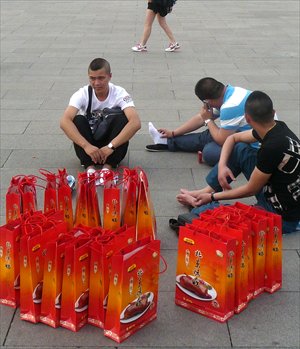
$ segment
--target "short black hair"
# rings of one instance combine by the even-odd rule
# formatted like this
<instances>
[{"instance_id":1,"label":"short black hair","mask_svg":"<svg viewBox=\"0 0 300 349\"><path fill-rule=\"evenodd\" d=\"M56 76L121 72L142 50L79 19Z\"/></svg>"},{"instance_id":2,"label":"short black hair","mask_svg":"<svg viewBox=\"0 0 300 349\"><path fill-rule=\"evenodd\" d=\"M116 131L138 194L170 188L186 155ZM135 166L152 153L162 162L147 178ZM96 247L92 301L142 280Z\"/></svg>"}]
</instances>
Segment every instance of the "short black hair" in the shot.
<instances>
[{"instance_id":1,"label":"short black hair","mask_svg":"<svg viewBox=\"0 0 300 349\"><path fill-rule=\"evenodd\" d=\"M261 91L253 91L248 97L245 104L245 113L249 115L253 120L254 121L263 124L267 123L273 120L274 116L273 103L270 97L265 93Z\"/></svg>"},{"instance_id":2,"label":"short black hair","mask_svg":"<svg viewBox=\"0 0 300 349\"><path fill-rule=\"evenodd\" d=\"M88 71L96 71L104 68L107 74L111 74L111 69L110 65L108 61L102 58L95 58L90 64L88 68Z\"/></svg>"},{"instance_id":3,"label":"short black hair","mask_svg":"<svg viewBox=\"0 0 300 349\"><path fill-rule=\"evenodd\" d=\"M198 98L203 101L203 100L210 99L217 99L221 96L224 89L224 84L210 77L205 77L207 78L203 78L198 81L195 87L195 93Z\"/></svg>"}]
</instances>

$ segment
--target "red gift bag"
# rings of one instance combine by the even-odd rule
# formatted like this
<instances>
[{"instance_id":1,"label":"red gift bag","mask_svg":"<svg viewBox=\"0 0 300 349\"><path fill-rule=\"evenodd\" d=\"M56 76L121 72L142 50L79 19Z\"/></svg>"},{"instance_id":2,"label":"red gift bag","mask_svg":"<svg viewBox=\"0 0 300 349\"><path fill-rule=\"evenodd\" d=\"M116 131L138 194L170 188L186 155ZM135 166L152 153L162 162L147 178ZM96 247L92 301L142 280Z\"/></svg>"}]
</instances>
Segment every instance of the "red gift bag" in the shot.
<instances>
[{"instance_id":1,"label":"red gift bag","mask_svg":"<svg viewBox=\"0 0 300 349\"><path fill-rule=\"evenodd\" d=\"M251 221L252 239L253 266L254 286L254 298L264 291L265 285L265 272L266 250L266 241L267 227L268 223L267 218L257 214L253 211L251 206L234 204L239 211L240 215L242 215L244 219L248 219Z\"/></svg>"},{"instance_id":2,"label":"red gift bag","mask_svg":"<svg viewBox=\"0 0 300 349\"><path fill-rule=\"evenodd\" d=\"M20 268L19 255L20 251L21 225L21 219L19 218L4 225L0 227L0 303L6 305L10 306L15 308L19 306L20 298Z\"/></svg>"},{"instance_id":3,"label":"red gift bag","mask_svg":"<svg viewBox=\"0 0 300 349\"><path fill-rule=\"evenodd\" d=\"M131 227L123 226L115 232L101 236L93 242L91 244L90 280L89 291L90 289L89 298L89 313L88 322L93 325L102 328L104 327L105 317L107 306L109 285L112 266L112 256L121 249L135 242L135 227Z\"/></svg>"},{"instance_id":4,"label":"red gift bag","mask_svg":"<svg viewBox=\"0 0 300 349\"><path fill-rule=\"evenodd\" d=\"M239 313L244 310L248 303L248 297L249 291L248 278L249 264L248 257L249 235L247 230L239 229L231 227L230 221L210 217L212 218L209 220L201 220L203 219L194 220L192 226L203 228L214 232L229 239L234 237L236 240L236 260L235 297L235 313ZM190 225L187 226L189 229Z\"/></svg>"},{"instance_id":5,"label":"red gift bag","mask_svg":"<svg viewBox=\"0 0 300 349\"><path fill-rule=\"evenodd\" d=\"M212 232L200 228L196 230L191 230L184 226L179 229L178 252L176 279L176 284L175 303L178 305L211 318L220 322L224 322L234 314L235 289L236 241L234 238L226 238Z\"/></svg>"},{"instance_id":6,"label":"red gift bag","mask_svg":"<svg viewBox=\"0 0 300 349\"><path fill-rule=\"evenodd\" d=\"M7 223L16 219L19 218L23 210L22 209L22 198L21 194L20 187L21 176L16 176L12 177L11 182L6 194L6 223Z\"/></svg>"},{"instance_id":7,"label":"red gift bag","mask_svg":"<svg viewBox=\"0 0 300 349\"><path fill-rule=\"evenodd\" d=\"M156 222L152 200L151 199L148 181L146 174L142 169L139 175L138 197L137 206L137 222L136 226L137 232L137 240L147 237L150 237L151 239L155 239L157 230L156 226Z\"/></svg>"},{"instance_id":8,"label":"red gift bag","mask_svg":"<svg viewBox=\"0 0 300 349\"><path fill-rule=\"evenodd\" d=\"M52 173L49 171L44 169L40 169L40 173L45 177L46 183L44 194L44 212L52 211L53 210L57 210L57 191L56 174Z\"/></svg>"},{"instance_id":9,"label":"red gift bag","mask_svg":"<svg viewBox=\"0 0 300 349\"><path fill-rule=\"evenodd\" d=\"M101 226L101 220L99 210L98 198L96 189L95 180L94 174L92 174L89 179L87 183L87 197L88 217L88 226L91 227L97 227Z\"/></svg>"},{"instance_id":10,"label":"red gift bag","mask_svg":"<svg viewBox=\"0 0 300 349\"><path fill-rule=\"evenodd\" d=\"M65 169L60 170L59 168L58 173L57 195L57 201L58 209L63 211L64 215L64 219L67 224L67 226L68 230L72 229L73 225L73 216L72 195L72 191L68 184L67 178L67 174L66 169Z\"/></svg>"},{"instance_id":11,"label":"red gift bag","mask_svg":"<svg viewBox=\"0 0 300 349\"><path fill-rule=\"evenodd\" d=\"M22 212L24 213L29 212L33 212L37 210L37 208L36 185L35 187L36 180L35 176L23 176L21 180L20 181L19 186L21 194L22 200Z\"/></svg>"},{"instance_id":12,"label":"red gift bag","mask_svg":"<svg viewBox=\"0 0 300 349\"><path fill-rule=\"evenodd\" d=\"M87 237L79 237L75 241L70 243L65 249L65 257L63 271L62 293L61 302L60 325L63 327L75 332L77 331L87 323L88 313L89 285L90 257L90 239Z\"/></svg>"},{"instance_id":13,"label":"red gift bag","mask_svg":"<svg viewBox=\"0 0 300 349\"><path fill-rule=\"evenodd\" d=\"M229 226L236 229L242 229L248 237L247 255L248 269L248 293L247 300L250 301L254 296L255 287L254 276L254 269L253 246L253 235L252 224L251 219L243 214L237 209L233 206L226 206L221 206L212 210L208 210L201 214L201 219L206 220L210 220L211 219L215 220L220 219L228 222L226 223L231 225Z\"/></svg>"},{"instance_id":14,"label":"red gift bag","mask_svg":"<svg viewBox=\"0 0 300 349\"><path fill-rule=\"evenodd\" d=\"M108 303L105 324L104 335L118 342L121 342L153 320L157 317L158 286L160 253L160 240L151 240L150 237L139 241L115 254L112 258L112 268L109 289Z\"/></svg>"},{"instance_id":15,"label":"red gift bag","mask_svg":"<svg viewBox=\"0 0 300 349\"><path fill-rule=\"evenodd\" d=\"M82 173L78 173L78 185L76 201L75 216L74 224L75 226L81 224L87 227L89 223L88 214L87 182L87 174L88 173L84 172Z\"/></svg>"},{"instance_id":16,"label":"red gift bag","mask_svg":"<svg viewBox=\"0 0 300 349\"><path fill-rule=\"evenodd\" d=\"M66 246L70 243L73 238L72 234L62 234L54 241L48 242L46 246L46 251L44 263L43 291L42 296L40 321L54 328L58 327L60 323L60 314L62 290L63 264L64 266L65 250Z\"/></svg>"},{"instance_id":17,"label":"red gift bag","mask_svg":"<svg viewBox=\"0 0 300 349\"><path fill-rule=\"evenodd\" d=\"M267 219L266 240L265 272L265 291L272 293L281 288L282 286L282 220L281 216L274 213L269 212L263 209L256 207L246 207L248 206L239 202L234 205L243 210L249 209L254 214L256 214L266 219Z\"/></svg>"},{"instance_id":18,"label":"red gift bag","mask_svg":"<svg viewBox=\"0 0 300 349\"><path fill-rule=\"evenodd\" d=\"M136 226L137 214L137 200L138 178L138 173L136 169L124 168L123 174L122 193L122 198L121 202L122 202L121 216L122 224L125 224L129 226Z\"/></svg>"}]
</instances>

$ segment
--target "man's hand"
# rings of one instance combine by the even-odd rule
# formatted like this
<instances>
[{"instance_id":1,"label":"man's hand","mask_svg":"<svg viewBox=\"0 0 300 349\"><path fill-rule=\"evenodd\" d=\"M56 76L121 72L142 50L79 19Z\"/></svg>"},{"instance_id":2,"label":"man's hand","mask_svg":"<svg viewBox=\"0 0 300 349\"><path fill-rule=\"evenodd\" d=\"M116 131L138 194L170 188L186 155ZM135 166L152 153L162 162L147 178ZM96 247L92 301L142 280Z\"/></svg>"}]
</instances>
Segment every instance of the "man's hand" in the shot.
<instances>
[{"instance_id":1,"label":"man's hand","mask_svg":"<svg viewBox=\"0 0 300 349\"><path fill-rule=\"evenodd\" d=\"M105 146L99 149L99 151L101 160L100 164L105 164L108 157L112 154L114 150L109 148L107 147L109 146Z\"/></svg>"},{"instance_id":2,"label":"man's hand","mask_svg":"<svg viewBox=\"0 0 300 349\"><path fill-rule=\"evenodd\" d=\"M100 150L99 148L91 144L88 144L83 148L87 155L89 155L94 163L97 164L97 163L100 164L102 163L101 157Z\"/></svg>"},{"instance_id":3,"label":"man's hand","mask_svg":"<svg viewBox=\"0 0 300 349\"><path fill-rule=\"evenodd\" d=\"M172 131L164 128L161 128L157 130L160 132L161 136L161 138L171 138L172 136Z\"/></svg>"},{"instance_id":4,"label":"man's hand","mask_svg":"<svg viewBox=\"0 0 300 349\"><path fill-rule=\"evenodd\" d=\"M213 113L212 109L208 109L207 105L205 104L204 104L201 109L200 112L201 117L203 120L204 121L210 119L214 118L213 117Z\"/></svg>"},{"instance_id":5,"label":"man's hand","mask_svg":"<svg viewBox=\"0 0 300 349\"><path fill-rule=\"evenodd\" d=\"M195 202L194 202L196 206L200 206L210 203L212 201L211 198L211 193L200 193L195 196Z\"/></svg>"},{"instance_id":6,"label":"man's hand","mask_svg":"<svg viewBox=\"0 0 300 349\"><path fill-rule=\"evenodd\" d=\"M233 174L229 167L225 166L220 166L220 164L219 163L218 172L218 180L223 190L228 190L232 189L229 183L228 182L228 178L229 178L233 181L237 180L236 179Z\"/></svg>"}]
</instances>

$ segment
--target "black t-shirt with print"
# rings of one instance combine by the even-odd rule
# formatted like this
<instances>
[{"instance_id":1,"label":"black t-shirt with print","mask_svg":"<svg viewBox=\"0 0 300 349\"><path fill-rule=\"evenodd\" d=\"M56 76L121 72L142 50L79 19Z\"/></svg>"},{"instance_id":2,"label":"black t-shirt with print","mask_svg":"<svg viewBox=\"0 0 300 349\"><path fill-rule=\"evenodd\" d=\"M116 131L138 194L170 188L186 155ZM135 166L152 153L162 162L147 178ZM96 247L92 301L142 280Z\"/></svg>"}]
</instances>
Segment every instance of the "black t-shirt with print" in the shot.
<instances>
[{"instance_id":1,"label":"black t-shirt with print","mask_svg":"<svg viewBox=\"0 0 300 349\"><path fill-rule=\"evenodd\" d=\"M300 220L300 143L299 139L287 126L283 121L276 121L276 125L267 133L262 140L254 129L252 135L262 143L257 155L257 168L264 173L272 174L267 184L264 189L264 194L277 213L281 215L283 219L289 221L296 220Z\"/></svg>"}]
</instances>

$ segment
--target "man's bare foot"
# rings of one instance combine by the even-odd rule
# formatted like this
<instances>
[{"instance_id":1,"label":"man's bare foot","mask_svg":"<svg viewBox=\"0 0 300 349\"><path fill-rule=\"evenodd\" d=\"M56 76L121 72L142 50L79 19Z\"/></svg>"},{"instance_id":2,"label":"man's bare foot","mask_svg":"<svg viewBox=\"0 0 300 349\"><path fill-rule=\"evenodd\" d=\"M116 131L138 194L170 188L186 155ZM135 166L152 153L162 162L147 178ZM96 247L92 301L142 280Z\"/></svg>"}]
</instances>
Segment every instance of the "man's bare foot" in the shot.
<instances>
[{"instance_id":1,"label":"man's bare foot","mask_svg":"<svg viewBox=\"0 0 300 349\"><path fill-rule=\"evenodd\" d=\"M192 196L193 197L197 197L198 194L205 193L210 193L214 191L211 187L208 186L202 189L190 191L186 189L180 189L180 193L183 194L187 194Z\"/></svg>"},{"instance_id":2,"label":"man's bare foot","mask_svg":"<svg viewBox=\"0 0 300 349\"><path fill-rule=\"evenodd\" d=\"M195 198L187 193L183 194L183 193L180 194L176 196L178 202L182 204L183 205L189 206L196 207L195 202Z\"/></svg>"}]
</instances>

